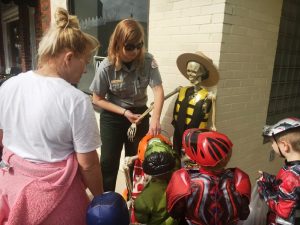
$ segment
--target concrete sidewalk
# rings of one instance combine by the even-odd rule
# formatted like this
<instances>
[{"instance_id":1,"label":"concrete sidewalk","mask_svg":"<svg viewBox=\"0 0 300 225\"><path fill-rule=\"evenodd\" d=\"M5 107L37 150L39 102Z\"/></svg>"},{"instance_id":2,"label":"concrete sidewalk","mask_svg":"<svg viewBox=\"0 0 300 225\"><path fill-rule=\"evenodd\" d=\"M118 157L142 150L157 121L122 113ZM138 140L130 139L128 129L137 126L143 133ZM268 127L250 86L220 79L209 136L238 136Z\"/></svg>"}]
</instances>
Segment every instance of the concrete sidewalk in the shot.
<instances>
[{"instance_id":1,"label":"concrete sidewalk","mask_svg":"<svg viewBox=\"0 0 300 225\"><path fill-rule=\"evenodd\" d=\"M120 165L117 179L116 188L116 192L120 193L121 194L122 194L126 187L125 175L123 170L124 158L124 151L123 149L120 161Z\"/></svg>"}]
</instances>

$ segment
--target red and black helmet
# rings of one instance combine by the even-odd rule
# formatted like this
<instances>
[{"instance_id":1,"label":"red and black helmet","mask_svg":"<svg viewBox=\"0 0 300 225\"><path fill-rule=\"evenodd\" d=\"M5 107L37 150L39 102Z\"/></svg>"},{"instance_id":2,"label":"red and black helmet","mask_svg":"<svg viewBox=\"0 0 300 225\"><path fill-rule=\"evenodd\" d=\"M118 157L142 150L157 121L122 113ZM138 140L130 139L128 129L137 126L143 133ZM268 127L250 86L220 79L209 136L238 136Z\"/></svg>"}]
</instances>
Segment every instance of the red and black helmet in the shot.
<instances>
[{"instance_id":1,"label":"red and black helmet","mask_svg":"<svg viewBox=\"0 0 300 225\"><path fill-rule=\"evenodd\" d=\"M221 133L214 131L209 131L205 129L194 128L188 129L184 132L183 137L183 147L187 155L194 161L198 164L202 166L215 166L231 152L233 144L232 143L227 136Z\"/></svg>"}]
</instances>

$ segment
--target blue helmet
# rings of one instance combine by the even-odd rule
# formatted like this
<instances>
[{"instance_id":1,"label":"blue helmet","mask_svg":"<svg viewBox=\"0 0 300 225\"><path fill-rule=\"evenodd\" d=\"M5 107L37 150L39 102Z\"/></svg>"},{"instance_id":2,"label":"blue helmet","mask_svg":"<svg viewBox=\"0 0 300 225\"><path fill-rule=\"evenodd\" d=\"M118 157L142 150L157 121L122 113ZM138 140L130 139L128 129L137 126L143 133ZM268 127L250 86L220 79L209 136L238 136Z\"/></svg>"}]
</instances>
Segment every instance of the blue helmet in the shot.
<instances>
[{"instance_id":1,"label":"blue helmet","mask_svg":"<svg viewBox=\"0 0 300 225\"><path fill-rule=\"evenodd\" d=\"M87 225L129 225L130 221L129 217L129 213L126 202L122 196L118 193L110 191L111 192L106 192L101 195L94 197L88 208L87 213L86 219Z\"/></svg>"}]
</instances>

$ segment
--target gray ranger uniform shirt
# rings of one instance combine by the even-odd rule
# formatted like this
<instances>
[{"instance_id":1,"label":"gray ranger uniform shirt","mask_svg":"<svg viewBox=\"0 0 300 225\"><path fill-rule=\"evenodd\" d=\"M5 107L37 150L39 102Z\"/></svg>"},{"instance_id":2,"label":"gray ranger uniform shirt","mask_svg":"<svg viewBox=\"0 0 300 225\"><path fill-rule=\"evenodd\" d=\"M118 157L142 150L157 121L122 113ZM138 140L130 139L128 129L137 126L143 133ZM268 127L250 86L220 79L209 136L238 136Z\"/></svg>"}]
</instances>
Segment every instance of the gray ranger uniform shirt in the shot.
<instances>
[{"instance_id":1,"label":"gray ranger uniform shirt","mask_svg":"<svg viewBox=\"0 0 300 225\"><path fill-rule=\"evenodd\" d=\"M90 86L90 90L100 96L105 98L109 101L124 108L137 107L145 106L148 100L147 93L147 87L148 85L152 88L162 83L161 77L159 72L157 63L151 54L145 52L145 58L144 67L138 69L137 66L134 62L129 69L123 64L121 69L117 71L113 65L109 62L108 57L104 59L96 70L95 76L93 81Z\"/></svg>"}]
</instances>

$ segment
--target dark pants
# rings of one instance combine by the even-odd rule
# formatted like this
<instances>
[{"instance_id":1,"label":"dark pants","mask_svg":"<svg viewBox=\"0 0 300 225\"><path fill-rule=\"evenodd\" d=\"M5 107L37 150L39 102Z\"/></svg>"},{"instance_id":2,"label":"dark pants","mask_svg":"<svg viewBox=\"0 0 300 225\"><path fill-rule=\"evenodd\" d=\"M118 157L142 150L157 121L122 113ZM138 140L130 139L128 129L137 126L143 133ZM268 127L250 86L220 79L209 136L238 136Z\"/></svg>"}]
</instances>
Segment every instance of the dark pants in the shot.
<instances>
[{"instance_id":1,"label":"dark pants","mask_svg":"<svg viewBox=\"0 0 300 225\"><path fill-rule=\"evenodd\" d=\"M140 124L137 125L137 131L133 142L129 142L127 135L127 131L131 124L126 117L107 111L102 111L100 117L100 134L102 143L101 148L101 153L100 159L103 178L103 183L104 191L115 191L116 181L118 173L120 161L121 152L124 144L125 146L125 156L133 156L137 154L137 149L139 142L145 135L149 129L149 117L145 117ZM135 108L130 109L133 113L137 113L141 114L147 109L146 105L145 107Z\"/></svg>"}]
</instances>

